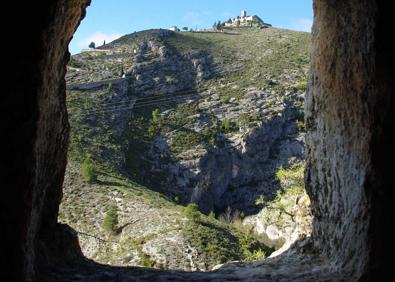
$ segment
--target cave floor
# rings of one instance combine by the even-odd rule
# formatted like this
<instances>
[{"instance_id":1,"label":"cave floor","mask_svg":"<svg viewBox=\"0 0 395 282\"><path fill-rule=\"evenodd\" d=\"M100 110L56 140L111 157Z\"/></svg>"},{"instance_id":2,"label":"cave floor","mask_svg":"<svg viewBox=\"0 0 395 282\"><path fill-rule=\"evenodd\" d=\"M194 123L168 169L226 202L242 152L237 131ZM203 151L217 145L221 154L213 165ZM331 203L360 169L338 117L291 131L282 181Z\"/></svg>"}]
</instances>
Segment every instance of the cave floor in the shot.
<instances>
[{"instance_id":1,"label":"cave floor","mask_svg":"<svg viewBox=\"0 0 395 282\"><path fill-rule=\"evenodd\" d=\"M224 265L216 270L208 272L188 272L172 270L163 270L138 267L121 267L98 264L87 259L79 263L68 265L46 267L40 270L39 281L47 282L82 281L86 282L101 281L211 281L299 281L352 281L351 277L339 272L327 262L323 260L317 255L302 253L290 250L277 257L251 263L246 263L236 262Z\"/></svg>"}]
</instances>

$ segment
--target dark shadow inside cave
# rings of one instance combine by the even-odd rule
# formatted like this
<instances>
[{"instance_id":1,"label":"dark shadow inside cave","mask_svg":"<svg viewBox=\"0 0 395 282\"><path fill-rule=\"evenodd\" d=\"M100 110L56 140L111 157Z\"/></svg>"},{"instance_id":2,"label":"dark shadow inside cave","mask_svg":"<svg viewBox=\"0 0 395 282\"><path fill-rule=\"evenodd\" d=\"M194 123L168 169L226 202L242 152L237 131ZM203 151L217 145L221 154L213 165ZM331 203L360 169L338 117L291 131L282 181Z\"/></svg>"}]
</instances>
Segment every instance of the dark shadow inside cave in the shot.
<instances>
[{"instance_id":1,"label":"dark shadow inside cave","mask_svg":"<svg viewBox=\"0 0 395 282\"><path fill-rule=\"evenodd\" d=\"M10 51L15 54L10 70L11 76L19 84L13 85L9 95L2 95L2 108L7 117L2 125L9 141L4 148L4 189L1 206L2 238L2 266L9 271L10 280L27 281L98 281L102 280L125 281L135 279L151 281L158 280L198 281L205 280L261 280L286 279L304 281L321 280L372 281L378 277L391 277L390 243L392 234L387 228L394 221L392 207L394 175L389 165L394 158L393 114L394 110L394 58L389 37L392 18L389 1L314 1L315 25L313 36L312 73L309 84L306 121L308 137L306 184L311 198L315 217L312 244L297 246L289 251L295 255L283 254L280 258L260 264L234 264L210 273L171 272L141 268L121 268L99 265L83 258L74 231L56 222L66 161L68 127L65 106L65 66L68 60L67 45L89 2L83 0L27 2L22 10L19 3L10 3L12 10L20 12L20 22L11 38L16 42ZM26 42L30 43L26 53Z\"/></svg>"}]
</instances>

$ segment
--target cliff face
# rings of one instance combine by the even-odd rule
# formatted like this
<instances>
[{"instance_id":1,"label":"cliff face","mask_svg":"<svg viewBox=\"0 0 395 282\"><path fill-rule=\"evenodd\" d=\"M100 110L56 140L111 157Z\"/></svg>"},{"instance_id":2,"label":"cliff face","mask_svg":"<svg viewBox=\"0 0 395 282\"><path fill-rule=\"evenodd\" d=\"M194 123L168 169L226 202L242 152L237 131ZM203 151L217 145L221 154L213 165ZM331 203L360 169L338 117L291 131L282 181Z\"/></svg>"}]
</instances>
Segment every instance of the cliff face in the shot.
<instances>
[{"instance_id":1,"label":"cliff face","mask_svg":"<svg viewBox=\"0 0 395 282\"><path fill-rule=\"evenodd\" d=\"M388 47L384 45L386 11L382 10L385 4L372 1L354 1L333 4L325 1L315 5L316 18L313 33L312 69L309 90L306 97L307 161L306 184L313 203L314 224L313 235L317 246L334 262L353 274L364 273L376 258L372 256L382 244L378 242L370 244L381 233L378 222L384 222L385 215L380 219L375 217L383 211L385 199L378 196L388 192L387 184L378 179L386 178L387 169L376 165L393 154L394 150L387 145L393 130L389 131L385 120L391 116L390 109L393 104L393 90L386 80L394 70L383 57L388 56ZM378 228L372 233L372 228Z\"/></svg>"},{"instance_id":2,"label":"cliff face","mask_svg":"<svg viewBox=\"0 0 395 282\"><path fill-rule=\"evenodd\" d=\"M8 187L3 196L1 204L2 240L1 268L12 276L6 280L13 281L34 280L37 263L51 247L45 245L44 234L56 228L58 208L61 200L63 176L66 163L68 136L68 124L65 103L65 84L64 77L68 58L67 45L84 12L84 8L91 1L57 1L36 3L32 8L27 2L24 9L10 4L10 10L20 10L22 29L10 30L10 40L14 40L16 60L8 67L10 71L10 81L16 82L15 86L8 89L9 97L2 96L1 101L2 112L6 118L2 118L3 135L10 139L2 149L2 166L7 167L2 173L2 187ZM24 52L23 42L29 42L29 50ZM37 9L34 14L30 11Z\"/></svg>"},{"instance_id":3,"label":"cliff face","mask_svg":"<svg viewBox=\"0 0 395 282\"><path fill-rule=\"evenodd\" d=\"M228 207L250 213L257 211L254 201L262 193L271 198L279 187L275 182L274 175L278 167L287 165L291 158L303 160L303 113L302 109L309 50L308 35L272 29L268 30L249 30L224 34L174 33L162 30L147 31L126 36L95 51L74 56L67 76L70 84L69 104L72 124L75 128L72 134L72 155L77 157L89 152L105 162L109 162L137 182L185 203L192 201L198 203L202 211L207 214L211 211L221 213ZM266 54L259 56L254 50L250 51L246 48L253 40L266 49ZM119 77L121 70L125 70L125 78L108 83L109 79ZM95 79L105 79L106 85L91 84ZM109 138L104 140L97 137L97 132ZM108 143L121 148L110 149ZM94 143L100 143L102 148L96 148ZM158 110L154 118L152 112ZM78 149L85 146L87 150ZM78 107L85 104L86 108Z\"/></svg>"},{"instance_id":4,"label":"cliff face","mask_svg":"<svg viewBox=\"0 0 395 282\"><path fill-rule=\"evenodd\" d=\"M214 213L218 216L227 212L229 218L257 213L261 207L254 202L262 195L271 201L280 187L275 175L279 168L302 162L304 147L303 114L303 99L306 83L309 43L309 34L280 30L252 30L230 31L226 33L176 33L164 30L150 30L127 35L98 49L72 56L68 73L68 102L71 125L71 138L70 163L64 187L65 194L61 212L61 219L83 233L80 238L83 251L89 257L105 263L132 265L142 263L142 253L166 268L209 269L223 260L213 260L186 238L187 225L176 204L196 203L204 214ZM97 165L106 169L106 174L120 175L151 190L159 192L175 203L168 209L141 207L133 198L133 189L127 194L114 192L111 187L121 185L125 189L136 184L121 184L113 179L100 177L98 185L83 184L79 179L79 164L88 154ZM120 220L128 225L116 239L108 237L100 225L106 210L93 207L106 206L114 200L119 211ZM267 53L262 56L246 47L253 42L266 48ZM97 203L87 208L86 197ZM107 240L98 245L95 238L90 235ZM95 196L95 190L105 192L101 197ZM133 242L141 245L141 249L135 248ZM186 265L178 257L191 262ZM87 221L86 213L93 217ZM110 246L115 239L117 246ZM162 220L154 214L162 214ZM153 197L146 192L145 198ZM178 240L169 240L174 235ZM128 224L131 220L139 223Z\"/></svg>"}]
</instances>

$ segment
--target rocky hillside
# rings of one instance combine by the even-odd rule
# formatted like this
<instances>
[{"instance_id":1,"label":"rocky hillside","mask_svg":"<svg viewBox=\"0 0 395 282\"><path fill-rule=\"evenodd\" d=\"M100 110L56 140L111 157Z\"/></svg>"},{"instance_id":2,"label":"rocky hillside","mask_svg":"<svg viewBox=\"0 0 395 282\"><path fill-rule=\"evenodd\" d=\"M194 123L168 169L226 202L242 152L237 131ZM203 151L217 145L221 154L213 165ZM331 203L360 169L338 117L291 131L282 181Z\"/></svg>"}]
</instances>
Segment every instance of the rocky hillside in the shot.
<instances>
[{"instance_id":1,"label":"rocky hillside","mask_svg":"<svg viewBox=\"0 0 395 282\"><path fill-rule=\"evenodd\" d=\"M279 191L287 190L276 175L280 169L301 166L304 146L303 101L309 57L309 34L269 28L260 30L248 29L227 30L223 33L176 33L165 30L151 30L127 35L95 50L73 56L68 67L68 106L72 131L67 172L60 218L80 232L80 241L85 254L100 262L123 265L142 265L178 269L209 269L216 264L234 260L248 260L260 258L271 251L261 243L266 241L253 235L252 229L259 229L259 220L248 218L249 224L240 223L245 216L255 214L279 200ZM192 202L197 204L200 211L187 212L182 206ZM288 201L289 209L300 203L298 195L295 199L290 196L293 200ZM282 244L265 243L276 249L281 248Z\"/></svg>"}]
</instances>

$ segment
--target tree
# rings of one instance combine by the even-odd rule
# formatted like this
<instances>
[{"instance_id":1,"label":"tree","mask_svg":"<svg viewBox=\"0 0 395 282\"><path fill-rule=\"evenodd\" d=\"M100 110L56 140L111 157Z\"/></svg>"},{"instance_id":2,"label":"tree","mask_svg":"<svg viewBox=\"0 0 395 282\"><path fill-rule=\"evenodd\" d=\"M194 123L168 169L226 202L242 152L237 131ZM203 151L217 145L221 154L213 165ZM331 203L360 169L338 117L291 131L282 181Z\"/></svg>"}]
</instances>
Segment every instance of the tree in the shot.
<instances>
[{"instance_id":1,"label":"tree","mask_svg":"<svg viewBox=\"0 0 395 282\"><path fill-rule=\"evenodd\" d=\"M104 40L103 45L104 47L106 44L106 40Z\"/></svg>"},{"instance_id":2,"label":"tree","mask_svg":"<svg viewBox=\"0 0 395 282\"><path fill-rule=\"evenodd\" d=\"M199 210L199 206L195 203L189 203L184 209L184 215L189 219L196 222L197 221L200 219L201 215L201 214Z\"/></svg>"},{"instance_id":3,"label":"tree","mask_svg":"<svg viewBox=\"0 0 395 282\"><path fill-rule=\"evenodd\" d=\"M154 109L156 110L152 111L152 121L155 123L159 121L160 114L160 110L158 109Z\"/></svg>"},{"instance_id":4,"label":"tree","mask_svg":"<svg viewBox=\"0 0 395 282\"><path fill-rule=\"evenodd\" d=\"M86 182L91 183L95 182L97 179L97 173L93 162L90 157L91 156L89 156L84 159L81 169L81 173L83 178Z\"/></svg>"},{"instance_id":5,"label":"tree","mask_svg":"<svg viewBox=\"0 0 395 282\"><path fill-rule=\"evenodd\" d=\"M96 47L95 43L93 42L92 42L89 44L89 48L95 49Z\"/></svg>"},{"instance_id":6,"label":"tree","mask_svg":"<svg viewBox=\"0 0 395 282\"><path fill-rule=\"evenodd\" d=\"M117 231L118 219L118 210L116 206L114 205L112 206L110 206L105 215L103 219L103 221L102 225L103 229L112 234L116 234L118 230Z\"/></svg>"},{"instance_id":7,"label":"tree","mask_svg":"<svg viewBox=\"0 0 395 282\"><path fill-rule=\"evenodd\" d=\"M188 27L183 27L182 30L187 31L188 31Z\"/></svg>"},{"instance_id":8,"label":"tree","mask_svg":"<svg viewBox=\"0 0 395 282\"><path fill-rule=\"evenodd\" d=\"M230 131L231 127L231 123L229 119L227 118L225 118L222 122L222 130L226 133Z\"/></svg>"}]
</instances>

